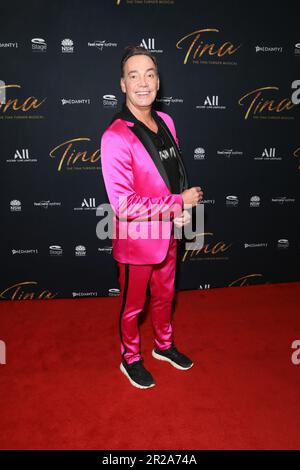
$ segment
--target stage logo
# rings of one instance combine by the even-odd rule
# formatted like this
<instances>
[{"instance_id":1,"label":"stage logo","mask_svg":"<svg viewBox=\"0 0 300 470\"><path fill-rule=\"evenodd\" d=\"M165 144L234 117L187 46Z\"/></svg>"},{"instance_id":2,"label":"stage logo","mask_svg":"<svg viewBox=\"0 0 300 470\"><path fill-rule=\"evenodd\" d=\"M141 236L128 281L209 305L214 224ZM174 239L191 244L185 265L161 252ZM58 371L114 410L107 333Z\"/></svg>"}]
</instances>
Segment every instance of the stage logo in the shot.
<instances>
[{"instance_id":1,"label":"stage logo","mask_svg":"<svg viewBox=\"0 0 300 470\"><path fill-rule=\"evenodd\" d=\"M241 44L235 45L229 41L222 42L219 38L220 29L214 28L205 28L196 30L184 36L176 44L176 48L184 51L185 53L183 61L183 64L187 64L189 61L195 64L233 65L237 65L236 61L226 61L225 59L231 56L235 56L237 52L241 47Z\"/></svg>"},{"instance_id":2,"label":"stage logo","mask_svg":"<svg viewBox=\"0 0 300 470\"><path fill-rule=\"evenodd\" d=\"M34 38L31 40L32 46L32 51L35 52L46 52L47 50L47 45L44 39L40 38Z\"/></svg>"}]
</instances>

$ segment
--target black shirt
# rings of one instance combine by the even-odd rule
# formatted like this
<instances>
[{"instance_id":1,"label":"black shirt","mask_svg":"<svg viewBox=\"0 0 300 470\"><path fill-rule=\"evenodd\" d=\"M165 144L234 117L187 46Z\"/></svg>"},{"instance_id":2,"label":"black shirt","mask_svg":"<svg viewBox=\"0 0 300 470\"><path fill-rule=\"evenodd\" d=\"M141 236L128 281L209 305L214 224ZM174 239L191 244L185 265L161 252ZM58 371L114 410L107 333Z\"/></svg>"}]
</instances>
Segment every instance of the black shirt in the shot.
<instances>
[{"instance_id":1,"label":"black shirt","mask_svg":"<svg viewBox=\"0 0 300 470\"><path fill-rule=\"evenodd\" d=\"M179 171L178 162L175 149L172 142L164 129L161 125L155 118L155 116L153 116L156 121L158 128L158 132L156 133L154 132L146 126L144 126L148 132L153 142L156 147L161 160L163 164L169 179L171 187L172 194L180 194L180 175Z\"/></svg>"},{"instance_id":2,"label":"black shirt","mask_svg":"<svg viewBox=\"0 0 300 470\"><path fill-rule=\"evenodd\" d=\"M137 119L124 103L123 109L132 121L141 125L148 134L156 148L166 171L171 187L171 194L180 194L180 177L179 166L177 158L175 149L171 140L167 133L158 120L156 114L154 110L151 111L152 116L157 124L158 128L158 132L156 133L154 132L141 121Z\"/></svg>"}]
</instances>

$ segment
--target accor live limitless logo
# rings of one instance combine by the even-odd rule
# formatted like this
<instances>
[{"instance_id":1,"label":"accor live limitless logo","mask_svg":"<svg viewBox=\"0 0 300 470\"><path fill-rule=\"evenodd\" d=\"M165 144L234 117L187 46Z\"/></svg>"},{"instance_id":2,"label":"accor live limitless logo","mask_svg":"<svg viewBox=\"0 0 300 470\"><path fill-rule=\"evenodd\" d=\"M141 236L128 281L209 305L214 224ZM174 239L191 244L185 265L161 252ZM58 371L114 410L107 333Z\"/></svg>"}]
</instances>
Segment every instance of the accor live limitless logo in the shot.
<instances>
[{"instance_id":1,"label":"accor live limitless logo","mask_svg":"<svg viewBox=\"0 0 300 470\"><path fill-rule=\"evenodd\" d=\"M236 54L242 45L241 44L235 45L229 41L220 42L219 36L220 30L216 28L204 28L193 31L181 38L176 44L177 49L184 49L185 53L183 64L187 64L190 59L194 63L215 63L220 64L224 63L228 64L236 65L236 62L223 62L223 58ZM214 42L211 42L211 37L213 41L218 41L218 43ZM215 61L211 60L214 58L218 60ZM203 60L205 59L210 59L207 61ZM217 38L215 38L217 34Z\"/></svg>"}]
</instances>

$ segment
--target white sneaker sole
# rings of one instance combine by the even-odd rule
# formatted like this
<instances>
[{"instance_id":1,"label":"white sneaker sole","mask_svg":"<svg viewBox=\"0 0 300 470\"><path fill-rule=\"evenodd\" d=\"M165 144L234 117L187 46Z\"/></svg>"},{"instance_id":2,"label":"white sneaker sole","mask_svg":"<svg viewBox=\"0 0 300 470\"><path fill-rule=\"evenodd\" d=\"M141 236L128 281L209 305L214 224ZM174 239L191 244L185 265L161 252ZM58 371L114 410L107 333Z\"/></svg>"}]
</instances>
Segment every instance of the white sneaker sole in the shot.
<instances>
[{"instance_id":1,"label":"white sneaker sole","mask_svg":"<svg viewBox=\"0 0 300 470\"><path fill-rule=\"evenodd\" d=\"M170 363L174 368L181 370L189 370L194 365L193 363L188 367L183 367L177 364L173 361L170 359L166 357L156 353L154 349L152 351L152 356L156 359L161 361L165 361Z\"/></svg>"},{"instance_id":2,"label":"white sneaker sole","mask_svg":"<svg viewBox=\"0 0 300 470\"><path fill-rule=\"evenodd\" d=\"M126 370L122 363L120 365L120 369L121 371L128 379L133 386L140 389L147 389L155 386L155 384L151 384L150 386L143 386L133 381Z\"/></svg>"}]
</instances>

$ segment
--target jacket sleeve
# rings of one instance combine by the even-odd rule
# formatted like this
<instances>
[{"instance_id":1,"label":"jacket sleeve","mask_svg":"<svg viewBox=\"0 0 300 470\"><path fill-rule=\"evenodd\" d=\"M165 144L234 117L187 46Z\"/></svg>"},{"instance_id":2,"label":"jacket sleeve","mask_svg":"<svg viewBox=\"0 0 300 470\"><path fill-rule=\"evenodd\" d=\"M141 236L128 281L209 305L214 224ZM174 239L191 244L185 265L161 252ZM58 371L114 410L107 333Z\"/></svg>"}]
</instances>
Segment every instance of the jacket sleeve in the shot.
<instances>
[{"instance_id":1,"label":"jacket sleeve","mask_svg":"<svg viewBox=\"0 0 300 470\"><path fill-rule=\"evenodd\" d=\"M102 171L105 185L109 200L114 211L119 219L136 220L171 220L181 214L183 207L183 200L181 194L172 194L165 196L152 198L138 195L135 190L134 185L134 178L131 161L132 158L129 146L123 138L117 133L111 130L107 130L103 135L101 141L101 153Z\"/></svg>"}]
</instances>

